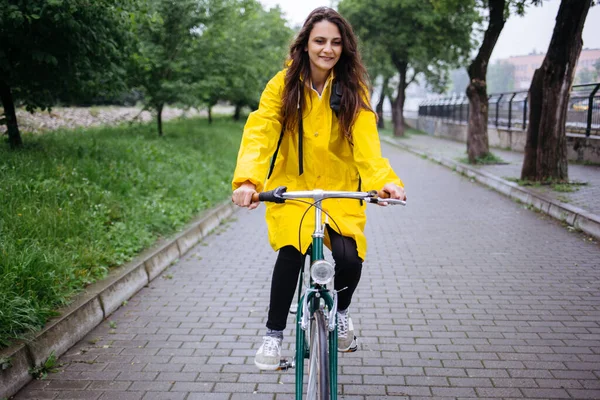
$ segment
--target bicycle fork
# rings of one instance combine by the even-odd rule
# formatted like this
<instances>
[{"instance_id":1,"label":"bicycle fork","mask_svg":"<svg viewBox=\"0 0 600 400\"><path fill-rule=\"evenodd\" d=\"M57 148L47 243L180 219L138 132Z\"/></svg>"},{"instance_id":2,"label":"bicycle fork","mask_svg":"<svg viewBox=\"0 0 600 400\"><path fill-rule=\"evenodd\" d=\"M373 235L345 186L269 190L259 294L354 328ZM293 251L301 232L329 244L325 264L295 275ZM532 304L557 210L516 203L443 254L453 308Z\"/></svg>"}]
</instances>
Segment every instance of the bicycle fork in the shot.
<instances>
[{"instance_id":1,"label":"bicycle fork","mask_svg":"<svg viewBox=\"0 0 600 400\"><path fill-rule=\"evenodd\" d=\"M337 347L338 339L336 329L337 294L335 291L325 292L328 294L322 297L320 289L307 289L306 293L302 297L297 306L296 316L296 354L299 358L302 354L301 360L298 361L296 355L290 359L281 359L278 370L283 371L287 371L288 369L295 368L296 382L296 399L301 400L303 391L304 365L304 359L309 357L309 350L307 346L306 337L310 337L310 325L309 316L312 314L309 308L312 301L320 302L322 298L330 310L327 314L327 325L329 332L328 344L329 346L329 372L330 400L337 400L337 370L338 366Z\"/></svg>"}]
</instances>

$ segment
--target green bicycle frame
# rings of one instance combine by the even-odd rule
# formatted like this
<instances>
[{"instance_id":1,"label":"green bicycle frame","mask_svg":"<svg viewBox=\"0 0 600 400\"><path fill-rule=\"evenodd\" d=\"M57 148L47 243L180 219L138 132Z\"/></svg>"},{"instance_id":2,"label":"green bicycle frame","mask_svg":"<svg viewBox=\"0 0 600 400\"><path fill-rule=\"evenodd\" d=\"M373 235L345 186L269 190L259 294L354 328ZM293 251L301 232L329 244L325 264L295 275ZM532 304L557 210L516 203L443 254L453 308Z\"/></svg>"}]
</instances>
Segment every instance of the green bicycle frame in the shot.
<instances>
[{"instance_id":1,"label":"green bicycle frame","mask_svg":"<svg viewBox=\"0 0 600 400\"><path fill-rule=\"evenodd\" d=\"M298 302L296 320L296 400L302 400L304 371L304 359L309 357L309 352L306 335L305 331L301 328L301 322L303 314L303 303L305 295L309 306L309 312L312 314L319 308L321 299L323 299L328 309L332 309L334 301L329 291L325 288L314 284L311 279L310 288L317 291L308 291L303 295L301 290L304 277L304 269L302 267L299 280ZM337 323L336 328L329 332L329 376L330 396L331 400L337 400L337 372L338 364L337 341ZM316 261L324 259L324 254L323 250L324 242L324 228L321 211L317 208L315 211L316 215L315 220L316 224L312 239L310 263L311 266Z\"/></svg>"}]
</instances>

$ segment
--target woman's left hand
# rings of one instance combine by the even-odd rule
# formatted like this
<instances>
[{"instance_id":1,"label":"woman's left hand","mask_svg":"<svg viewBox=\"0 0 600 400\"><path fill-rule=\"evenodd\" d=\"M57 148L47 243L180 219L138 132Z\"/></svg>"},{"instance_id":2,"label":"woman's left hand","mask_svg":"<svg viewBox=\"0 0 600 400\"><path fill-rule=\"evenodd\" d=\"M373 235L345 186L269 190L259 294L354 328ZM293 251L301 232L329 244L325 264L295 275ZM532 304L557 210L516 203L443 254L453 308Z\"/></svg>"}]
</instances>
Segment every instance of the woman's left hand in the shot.
<instances>
[{"instance_id":1,"label":"woman's left hand","mask_svg":"<svg viewBox=\"0 0 600 400\"><path fill-rule=\"evenodd\" d=\"M407 197L404 188L394 183L388 183L378 192L378 196L382 198L389 198L402 200L406 201ZM379 203L382 205L387 205L387 203Z\"/></svg>"}]
</instances>

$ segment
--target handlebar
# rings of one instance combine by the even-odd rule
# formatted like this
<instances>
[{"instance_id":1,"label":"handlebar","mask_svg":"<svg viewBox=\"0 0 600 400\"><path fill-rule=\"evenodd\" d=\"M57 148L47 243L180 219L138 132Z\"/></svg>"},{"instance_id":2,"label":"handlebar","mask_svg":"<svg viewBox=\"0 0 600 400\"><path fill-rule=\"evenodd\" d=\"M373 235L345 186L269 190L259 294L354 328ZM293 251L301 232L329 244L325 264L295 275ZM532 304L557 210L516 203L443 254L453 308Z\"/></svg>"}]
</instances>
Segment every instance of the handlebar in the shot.
<instances>
[{"instance_id":1,"label":"handlebar","mask_svg":"<svg viewBox=\"0 0 600 400\"><path fill-rule=\"evenodd\" d=\"M386 203L392 205L406 205L406 201L395 199L379 197L378 192L374 190L367 192L337 191L326 191L318 189L307 191L293 191L287 192L287 187L281 186L273 190L259 193L252 194L252 202L266 202L283 203L289 199L310 198L318 201L330 198L338 198L362 200L367 202L376 204L381 203Z\"/></svg>"}]
</instances>

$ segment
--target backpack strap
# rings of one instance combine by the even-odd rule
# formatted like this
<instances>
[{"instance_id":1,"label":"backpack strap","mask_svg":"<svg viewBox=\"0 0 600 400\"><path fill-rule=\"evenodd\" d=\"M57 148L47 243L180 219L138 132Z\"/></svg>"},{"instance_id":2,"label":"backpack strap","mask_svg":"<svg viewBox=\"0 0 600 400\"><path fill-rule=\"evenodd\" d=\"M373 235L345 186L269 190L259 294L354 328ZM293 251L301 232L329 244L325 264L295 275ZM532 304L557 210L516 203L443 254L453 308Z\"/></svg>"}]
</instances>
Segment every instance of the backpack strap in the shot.
<instances>
[{"instance_id":1,"label":"backpack strap","mask_svg":"<svg viewBox=\"0 0 600 400\"><path fill-rule=\"evenodd\" d=\"M299 126L298 131L298 153L299 161L298 159L299 167L299 175L303 175L303 129L302 110L303 109L299 108L298 123Z\"/></svg>"},{"instance_id":2,"label":"backpack strap","mask_svg":"<svg viewBox=\"0 0 600 400\"><path fill-rule=\"evenodd\" d=\"M330 100L330 107L339 118L339 114L341 103L342 91L339 83L336 78L333 82L331 91Z\"/></svg>"},{"instance_id":3,"label":"backpack strap","mask_svg":"<svg viewBox=\"0 0 600 400\"><path fill-rule=\"evenodd\" d=\"M272 157L268 174L267 179L269 179L272 174L277 156L280 148L284 132L284 128L283 126L278 141L276 149Z\"/></svg>"}]
</instances>

